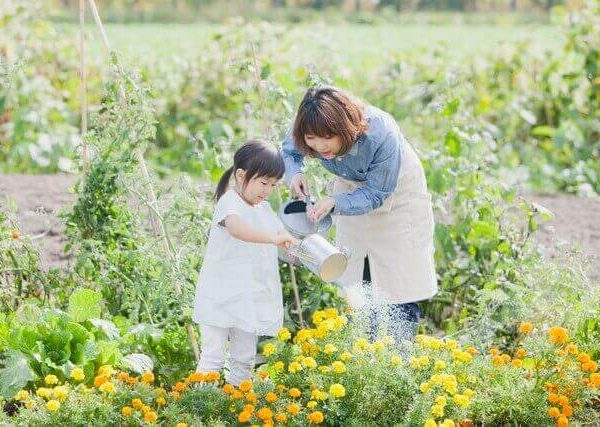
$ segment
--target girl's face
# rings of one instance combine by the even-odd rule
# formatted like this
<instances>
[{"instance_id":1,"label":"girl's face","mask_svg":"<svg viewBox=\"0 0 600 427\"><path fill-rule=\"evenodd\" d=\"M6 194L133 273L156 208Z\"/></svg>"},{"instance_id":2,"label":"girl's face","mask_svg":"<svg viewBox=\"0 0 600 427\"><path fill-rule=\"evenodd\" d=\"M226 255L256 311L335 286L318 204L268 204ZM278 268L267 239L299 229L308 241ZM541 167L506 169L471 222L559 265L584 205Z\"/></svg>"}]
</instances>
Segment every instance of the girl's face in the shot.
<instances>
[{"instance_id":1,"label":"girl's face","mask_svg":"<svg viewBox=\"0 0 600 427\"><path fill-rule=\"evenodd\" d=\"M237 169L236 174L236 185L240 194L246 202L252 205L258 204L267 199L276 187L279 180L273 177L255 176L249 180L249 182L243 187L244 180L246 172L242 169Z\"/></svg>"},{"instance_id":2,"label":"girl's face","mask_svg":"<svg viewBox=\"0 0 600 427\"><path fill-rule=\"evenodd\" d=\"M324 159L330 159L336 156L340 151L342 146L340 137L338 135L334 135L325 137L321 137L314 135L307 134L305 137L305 141L308 146L313 150L320 154Z\"/></svg>"}]
</instances>

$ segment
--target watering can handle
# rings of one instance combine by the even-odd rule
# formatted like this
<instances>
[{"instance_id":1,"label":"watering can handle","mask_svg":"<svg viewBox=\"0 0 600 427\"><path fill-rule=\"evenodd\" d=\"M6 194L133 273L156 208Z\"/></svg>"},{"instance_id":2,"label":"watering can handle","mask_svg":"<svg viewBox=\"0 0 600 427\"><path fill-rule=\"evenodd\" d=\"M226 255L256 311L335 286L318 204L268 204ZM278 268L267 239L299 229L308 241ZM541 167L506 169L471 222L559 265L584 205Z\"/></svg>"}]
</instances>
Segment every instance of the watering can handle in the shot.
<instances>
[{"instance_id":1,"label":"watering can handle","mask_svg":"<svg viewBox=\"0 0 600 427\"><path fill-rule=\"evenodd\" d=\"M340 252L348 259L350 259L352 256L352 251L349 247L343 246L339 248Z\"/></svg>"}]
</instances>

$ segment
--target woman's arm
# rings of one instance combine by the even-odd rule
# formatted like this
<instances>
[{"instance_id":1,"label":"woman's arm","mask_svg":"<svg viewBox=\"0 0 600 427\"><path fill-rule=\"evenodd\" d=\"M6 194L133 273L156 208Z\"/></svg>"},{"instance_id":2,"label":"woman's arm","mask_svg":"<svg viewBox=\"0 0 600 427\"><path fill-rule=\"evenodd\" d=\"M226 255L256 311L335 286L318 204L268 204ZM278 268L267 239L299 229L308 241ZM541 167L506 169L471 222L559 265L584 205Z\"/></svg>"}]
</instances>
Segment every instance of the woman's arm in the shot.
<instances>
[{"instance_id":1,"label":"woman's arm","mask_svg":"<svg viewBox=\"0 0 600 427\"><path fill-rule=\"evenodd\" d=\"M346 194L339 194L334 196L335 204L333 214L346 215L359 215L364 214L381 206L384 202L396 189L400 167L400 144L405 143L398 129L389 132L382 141L382 142L375 152L373 160L368 168L366 176L366 185Z\"/></svg>"}]
</instances>

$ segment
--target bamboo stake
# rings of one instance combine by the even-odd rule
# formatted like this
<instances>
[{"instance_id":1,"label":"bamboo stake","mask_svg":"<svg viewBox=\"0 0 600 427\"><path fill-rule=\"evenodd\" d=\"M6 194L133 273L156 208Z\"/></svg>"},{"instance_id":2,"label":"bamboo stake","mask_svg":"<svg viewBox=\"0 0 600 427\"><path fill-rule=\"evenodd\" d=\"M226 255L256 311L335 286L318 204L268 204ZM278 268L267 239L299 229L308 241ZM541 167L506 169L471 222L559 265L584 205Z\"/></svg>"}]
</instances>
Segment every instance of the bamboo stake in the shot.
<instances>
[{"instance_id":1,"label":"bamboo stake","mask_svg":"<svg viewBox=\"0 0 600 427\"><path fill-rule=\"evenodd\" d=\"M85 16L85 0L80 0L79 6L80 26L80 85L81 131L81 154L83 169L83 175L86 176L88 172L89 165L88 156L88 147L85 139L87 132L87 97L86 76L85 59L84 42L85 36L84 32Z\"/></svg>"},{"instance_id":2,"label":"bamboo stake","mask_svg":"<svg viewBox=\"0 0 600 427\"><path fill-rule=\"evenodd\" d=\"M170 261L174 263L175 257L169 245L163 222L159 215L155 211L157 204L157 199L151 181L147 166L141 149L136 149L135 154L136 158L140 166L146 189L148 201L151 204L150 215L151 222L154 234L158 238L160 238L165 254ZM89 0L90 7L94 16L95 21L101 34L102 41L109 55L112 51L96 6L95 0ZM188 337L197 362L200 358L199 349L195 332L192 324L186 321L186 326ZM178 295L182 294L181 286L177 277L174 284ZM124 89L120 85L121 104L125 104L124 93Z\"/></svg>"}]
</instances>

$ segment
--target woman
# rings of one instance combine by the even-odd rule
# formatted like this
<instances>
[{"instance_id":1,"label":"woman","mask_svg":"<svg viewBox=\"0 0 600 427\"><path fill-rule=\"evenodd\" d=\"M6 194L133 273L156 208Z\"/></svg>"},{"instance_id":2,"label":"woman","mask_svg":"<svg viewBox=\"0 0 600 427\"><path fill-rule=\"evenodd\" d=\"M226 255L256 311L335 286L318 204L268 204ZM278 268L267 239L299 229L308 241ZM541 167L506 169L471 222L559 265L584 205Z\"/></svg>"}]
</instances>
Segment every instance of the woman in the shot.
<instances>
[{"instance_id":1,"label":"woman","mask_svg":"<svg viewBox=\"0 0 600 427\"><path fill-rule=\"evenodd\" d=\"M423 168L414 150L406 140L392 116L373 106L366 106L342 90L332 87L314 87L307 91L300 105L290 133L283 142L282 153L285 162L286 176L293 196L301 198L308 196L309 191L303 171L303 160L305 156L319 159L324 167L337 176L333 189L333 196L317 201L307 212L310 220L318 221L329 213L333 213L336 226L336 245L350 247L353 254L346 271L339 280L342 289L355 284L363 278L371 281L373 298L376 303L387 304L390 325L396 339L409 339L415 336L420 314L417 302L432 297L438 291L433 258L433 219L431 196L428 192ZM371 334L376 335L377 319L372 317Z\"/></svg>"}]
</instances>

